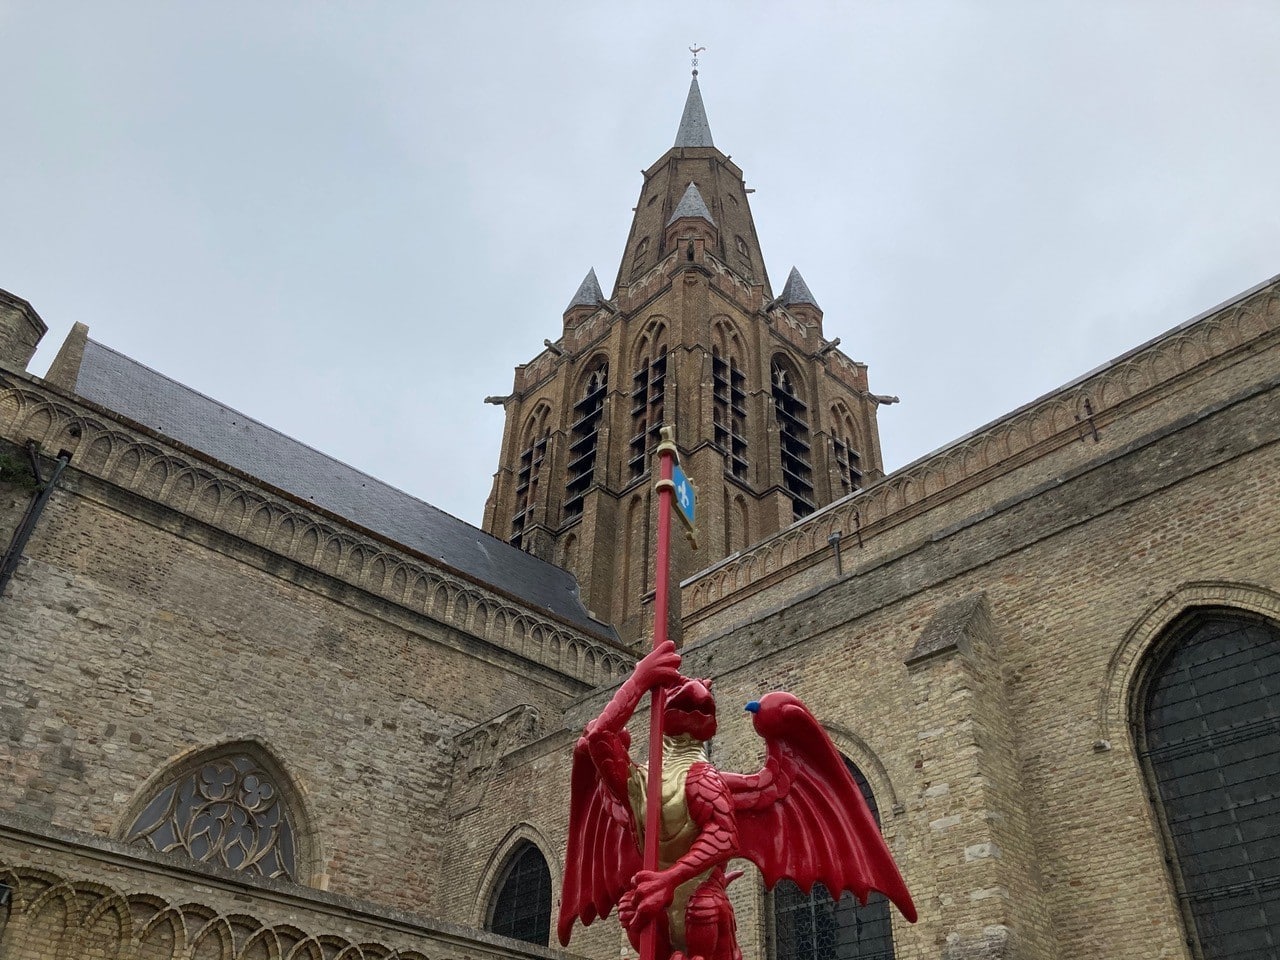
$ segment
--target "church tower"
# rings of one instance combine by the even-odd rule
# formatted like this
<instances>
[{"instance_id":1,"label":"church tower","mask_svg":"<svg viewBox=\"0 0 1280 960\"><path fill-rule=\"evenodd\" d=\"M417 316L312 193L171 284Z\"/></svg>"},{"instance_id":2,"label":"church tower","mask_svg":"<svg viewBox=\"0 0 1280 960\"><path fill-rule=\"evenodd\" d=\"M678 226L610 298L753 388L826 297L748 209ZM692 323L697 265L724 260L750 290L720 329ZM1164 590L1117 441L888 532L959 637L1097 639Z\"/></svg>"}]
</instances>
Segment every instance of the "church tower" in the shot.
<instances>
[{"instance_id":1,"label":"church tower","mask_svg":"<svg viewBox=\"0 0 1280 960\"><path fill-rule=\"evenodd\" d=\"M866 365L850 359L823 335L823 312L798 270L792 269L779 295L772 293L741 170L714 145L695 71L673 146L647 170L611 296L606 299L592 268L564 310L562 335L531 361L516 368L513 392L503 399L506 421L499 466L485 510L484 530L577 573L586 607L600 619L612 622L625 642L640 643L650 631L656 500L651 472L661 426L673 425L683 465L698 489L699 551L673 542L673 577L678 581L883 475L874 396L869 392Z\"/></svg>"}]
</instances>

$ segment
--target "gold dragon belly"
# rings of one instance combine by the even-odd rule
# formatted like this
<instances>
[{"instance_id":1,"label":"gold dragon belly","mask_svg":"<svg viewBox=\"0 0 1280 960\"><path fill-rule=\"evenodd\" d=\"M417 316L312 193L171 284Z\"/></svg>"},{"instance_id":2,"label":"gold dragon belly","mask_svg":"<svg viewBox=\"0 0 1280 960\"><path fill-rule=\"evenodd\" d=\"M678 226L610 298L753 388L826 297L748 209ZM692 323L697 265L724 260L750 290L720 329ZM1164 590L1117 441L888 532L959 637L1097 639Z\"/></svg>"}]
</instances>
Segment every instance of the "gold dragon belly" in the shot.
<instances>
[{"instance_id":1,"label":"gold dragon belly","mask_svg":"<svg viewBox=\"0 0 1280 960\"><path fill-rule=\"evenodd\" d=\"M685 737L675 739L664 738L662 777L662 800L658 850L658 869L666 870L688 852L701 832L689 813L685 789L688 772L693 764L708 761L702 742ZM680 885L674 892L672 902L667 912L670 937L673 947L682 951L685 947L685 916L688 899L708 875L707 871ZM638 765L633 771L629 784L630 805L635 819L640 847L643 853L646 816L647 767Z\"/></svg>"}]
</instances>

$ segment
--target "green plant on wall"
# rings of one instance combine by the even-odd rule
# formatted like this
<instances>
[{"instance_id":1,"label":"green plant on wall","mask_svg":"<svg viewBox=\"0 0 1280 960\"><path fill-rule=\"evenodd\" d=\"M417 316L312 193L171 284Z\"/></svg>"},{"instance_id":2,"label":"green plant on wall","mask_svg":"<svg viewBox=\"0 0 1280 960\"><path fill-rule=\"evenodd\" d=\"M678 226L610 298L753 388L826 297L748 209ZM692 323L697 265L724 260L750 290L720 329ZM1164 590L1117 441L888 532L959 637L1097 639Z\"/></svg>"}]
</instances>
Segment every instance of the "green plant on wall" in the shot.
<instances>
[{"instance_id":1,"label":"green plant on wall","mask_svg":"<svg viewBox=\"0 0 1280 960\"><path fill-rule=\"evenodd\" d=\"M13 453L0 451L0 484L6 484L34 490L37 486L37 480L27 459Z\"/></svg>"}]
</instances>

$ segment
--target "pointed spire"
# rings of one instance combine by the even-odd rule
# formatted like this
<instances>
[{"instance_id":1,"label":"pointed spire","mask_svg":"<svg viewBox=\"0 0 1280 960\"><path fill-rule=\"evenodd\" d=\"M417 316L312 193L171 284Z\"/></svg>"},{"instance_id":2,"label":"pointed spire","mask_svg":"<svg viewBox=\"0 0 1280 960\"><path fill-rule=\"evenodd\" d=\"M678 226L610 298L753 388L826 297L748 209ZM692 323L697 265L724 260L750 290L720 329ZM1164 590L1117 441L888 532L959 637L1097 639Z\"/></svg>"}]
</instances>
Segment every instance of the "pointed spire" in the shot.
<instances>
[{"instance_id":1,"label":"pointed spire","mask_svg":"<svg viewBox=\"0 0 1280 960\"><path fill-rule=\"evenodd\" d=\"M594 307L603 302L604 298L593 267L588 272L569 304L565 309L566 313L573 308L583 306Z\"/></svg>"},{"instance_id":2,"label":"pointed spire","mask_svg":"<svg viewBox=\"0 0 1280 960\"><path fill-rule=\"evenodd\" d=\"M712 135L701 96L695 70L674 145L675 148L688 147L714 147Z\"/></svg>"},{"instance_id":3,"label":"pointed spire","mask_svg":"<svg viewBox=\"0 0 1280 960\"><path fill-rule=\"evenodd\" d=\"M668 221L666 226L669 226L677 220L686 217L702 218L714 226L716 225L709 211L701 194L694 183L691 181Z\"/></svg>"},{"instance_id":4,"label":"pointed spire","mask_svg":"<svg viewBox=\"0 0 1280 960\"><path fill-rule=\"evenodd\" d=\"M820 309L809 288L797 269L793 266L778 300L785 306L790 306L796 304L808 304Z\"/></svg>"}]
</instances>

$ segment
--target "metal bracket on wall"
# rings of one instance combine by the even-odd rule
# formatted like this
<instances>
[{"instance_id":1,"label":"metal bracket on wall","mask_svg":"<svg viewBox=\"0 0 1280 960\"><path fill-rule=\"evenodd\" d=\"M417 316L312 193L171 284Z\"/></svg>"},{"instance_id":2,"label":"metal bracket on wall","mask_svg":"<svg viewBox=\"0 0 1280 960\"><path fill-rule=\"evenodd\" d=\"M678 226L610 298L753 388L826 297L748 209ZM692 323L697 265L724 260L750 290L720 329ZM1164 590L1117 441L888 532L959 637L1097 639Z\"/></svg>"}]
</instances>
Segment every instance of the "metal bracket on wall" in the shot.
<instances>
[{"instance_id":1,"label":"metal bracket on wall","mask_svg":"<svg viewBox=\"0 0 1280 960\"><path fill-rule=\"evenodd\" d=\"M1078 424L1082 424L1080 435L1080 441L1085 441L1087 436L1091 435L1094 442L1096 443L1100 442L1099 432L1094 421L1094 411L1091 403L1089 399L1085 398L1083 402L1085 413L1083 419L1079 413L1075 414L1075 420Z\"/></svg>"},{"instance_id":2,"label":"metal bracket on wall","mask_svg":"<svg viewBox=\"0 0 1280 960\"><path fill-rule=\"evenodd\" d=\"M0 562L0 596L1 598L22 557L23 552L36 524L71 457L71 452L60 450L55 461L52 474L46 479L43 475L36 441L28 439L26 448L37 483L36 490Z\"/></svg>"}]
</instances>

